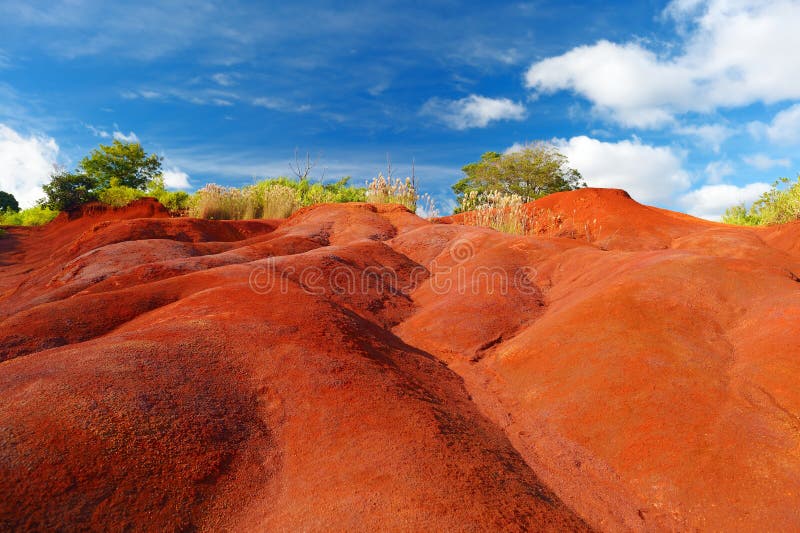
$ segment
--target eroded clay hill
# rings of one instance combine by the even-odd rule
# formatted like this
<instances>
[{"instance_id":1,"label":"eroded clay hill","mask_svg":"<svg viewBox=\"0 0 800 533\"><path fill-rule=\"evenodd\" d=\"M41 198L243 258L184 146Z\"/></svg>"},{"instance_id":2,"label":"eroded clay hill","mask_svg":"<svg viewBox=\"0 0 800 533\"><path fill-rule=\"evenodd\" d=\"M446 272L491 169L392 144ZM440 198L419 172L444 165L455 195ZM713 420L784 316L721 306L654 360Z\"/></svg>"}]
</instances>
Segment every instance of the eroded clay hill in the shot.
<instances>
[{"instance_id":1,"label":"eroded clay hill","mask_svg":"<svg viewBox=\"0 0 800 533\"><path fill-rule=\"evenodd\" d=\"M529 208L560 222L540 236L516 237L445 221L431 224L396 206L345 204L309 207L285 221L220 222L170 218L160 205L144 199L122 210L91 209L79 217L64 217L43 228L13 228L0 247L0 530L142 529L155 530L689 530L797 530L800 523L800 224L766 229L732 228L637 204L621 191L587 189L546 197Z\"/></svg>"}]
</instances>

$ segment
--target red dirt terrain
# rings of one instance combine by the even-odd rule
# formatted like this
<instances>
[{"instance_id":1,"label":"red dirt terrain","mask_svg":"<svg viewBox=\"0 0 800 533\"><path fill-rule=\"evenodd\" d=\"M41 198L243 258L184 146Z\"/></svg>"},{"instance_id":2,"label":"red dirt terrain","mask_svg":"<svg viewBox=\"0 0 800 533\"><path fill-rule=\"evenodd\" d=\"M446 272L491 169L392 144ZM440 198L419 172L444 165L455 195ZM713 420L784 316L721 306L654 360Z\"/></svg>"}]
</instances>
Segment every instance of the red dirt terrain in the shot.
<instances>
[{"instance_id":1,"label":"red dirt terrain","mask_svg":"<svg viewBox=\"0 0 800 533\"><path fill-rule=\"evenodd\" d=\"M145 199L119 210L93 206L41 228L9 228L0 249L0 530L553 530L798 530L800 517L800 224L758 229L725 226L638 204L622 191L585 189L550 196L529 205L531 212L557 222L536 236L518 237L458 224L458 216L430 223L397 206L342 204L309 207L282 221L211 221L173 218L156 202Z\"/></svg>"}]
</instances>

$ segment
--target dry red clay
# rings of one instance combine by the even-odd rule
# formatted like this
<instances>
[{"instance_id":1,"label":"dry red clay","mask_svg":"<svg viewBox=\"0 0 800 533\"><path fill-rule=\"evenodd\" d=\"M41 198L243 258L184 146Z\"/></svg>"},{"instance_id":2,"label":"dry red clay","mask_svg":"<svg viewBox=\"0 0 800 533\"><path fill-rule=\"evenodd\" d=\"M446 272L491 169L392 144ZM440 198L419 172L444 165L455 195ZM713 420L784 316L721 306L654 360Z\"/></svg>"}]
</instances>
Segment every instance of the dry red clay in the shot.
<instances>
[{"instance_id":1,"label":"dry red clay","mask_svg":"<svg viewBox=\"0 0 800 533\"><path fill-rule=\"evenodd\" d=\"M171 218L157 202L143 199L121 210L92 206L40 228L9 228L0 249L0 530L604 530L798 530L800 519L800 224L758 229L725 226L638 204L621 190L586 189L549 196L526 207L543 221L537 236L517 237L459 224L459 216L428 223L398 206L343 204L308 207L286 220L229 222Z\"/></svg>"}]
</instances>

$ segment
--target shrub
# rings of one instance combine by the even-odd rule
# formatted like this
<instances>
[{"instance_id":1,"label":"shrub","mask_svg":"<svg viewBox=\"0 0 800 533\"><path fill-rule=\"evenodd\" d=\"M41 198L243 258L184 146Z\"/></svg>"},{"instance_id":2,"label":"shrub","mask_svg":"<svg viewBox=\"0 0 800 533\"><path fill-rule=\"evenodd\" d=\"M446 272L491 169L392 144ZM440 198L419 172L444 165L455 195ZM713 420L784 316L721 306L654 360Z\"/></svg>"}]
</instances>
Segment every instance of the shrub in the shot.
<instances>
[{"instance_id":1,"label":"shrub","mask_svg":"<svg viewBox=\"0 0 800 533\"><path fill-rule=\"evenodd\" d=\"M525 199L520 195L504 193L497 191L479 193L475 191L470 191L461 198L460 212L464 212L464 222L469 225L493 228L501 232L518 235L530 234L534 226L534 220L525 207Z\"/></svg>"},{"instance_id":2,"label":"shrub","mask_svg":"<svg viewBox=\"0 0 800 533\"><path fill-rule=\"evenodd\" d=\"M471 210L474 206L466 202L468 193L474 192L478 194L496 191L521 197L526 202L557 192L566 191L586 186L579 172L575 169L568 166L568 159L553 146L545 143L534 143L526 146L518 151L502 154L495 152L484 153L478 162L468 164L461 169L466 175L451 187L458 201L456 212Z\"/></svg>"},{"instance_id":3,"label":"shrub","mask_svg":"<svg viewBox=\"0 0 800 533\"><path fill-rule=\"evenodd\" d=\"M165 185L163 175L158 175L149 182L146 191L146 195L155 198L171 212L182 212L188 209L189 205L190 195L183 191L168 191Z\"/></svg>"},{"instance_id":4,"label":"shrub","mask_svg":"<svg viewBox=\"0 0 800 533\"><path fill-rule=\"evenodd\" d=\"M57 169L51 176L50 182L42 187L47 198L40 201L40 206L56 211L68 211L76 208L83 204L97 199L97 182L86 174L69 172L64 169Z\"/></svg>"},{"instance_id":5,"label":"shrub","mask_svg":"<svg viewBox=\"0 0 800 533\"><path fill-rule=\"evenodd\" d=\"M415 212L419 198L415 185L409 176L404 180L390 177L385 178L380 172L378 176L368 183L365 195L367 202L380 204L393 203L400 204Z\"/></svg>"},{"instance_id":6,"label":"shrub","mask_svg":"<svg viewBox=\"0 0 800 533\"><path fill-rule=\"evenodd\" d=\"M722 217L722 223L747 226L754 226L758 225L762 222L759 217L753 214L746 208L744 204L733 206L727 209Z\"/></svg>"},{"instance_id":7,"label":"shrub","mask_svg":"<svg viewBox=\"0 0 800 533\"><path fill-rule=\"evenodd\" d=\"M245 213L244 202L241 189L221 187L215 184L209 184L197 191L191 200L189 210L189 215L196 218L215 219L219 220L242 219Z\"/></svg>"},{"instance_id":8,"label":"shrub","mask_svg":"<svg viewBox=\"0 0 800 533\"><path fill-rule=\"evenodd\" d=\"M210 184L197 191L188 201L189 215L198 218L231 219L282 218L289 216L303 206L324 203L359 201L365 201L365 189L349 185L349 176L331 184L311 183L306 179L295 180L281 177L272 179L267 179L242 188L226 187Z\"/></svg>"},{"instance_id":9,"label":"shrub","mask_svg":"<svg viewBox=\"0 0 800 533\"><path fill-rule=\"evenodd\" d=\"M35 206L18 212L8 212L0 213L0 225L29 226L36 226L46 224L55 218L60 212L39 206Z\"/></svg>"},{"instance_id":10,"label":"shrub","mask_svg":"<svg viewBox=\"0 0 800 533\"><path fill-rule=\"evenodd\" d=\"M770 190L761 195L759 199L753 203L749 210L743 205L734 206L728 209L722 217L722 221L729 224L746 225L765 225L785 223L800 220L800 175L794 184L787 178L781 178L774 183Z\"/></svg>"},{"instance_id":11,"label":"shrub","mask_svg":"<svg viewBox=\"0 0 800 533\"><path fill-rule=\"evenodd\" d=\"M123 207L135 200L145 196L144 192L133 188L120 185L115 185L103 190L98 193L98 198L100 202L116 207Z\"/></svg>"},{"instance_id":12,"label":"shrub","mask_svg":"<svg viewBox=\"0 0 800 533\"><path fill-rule=\"evenodd\" d=\"M0 191L0 212L4 212L9 211L14 212L18 212L20 209L19 205L15 197L11 194L4 191Z\"/></svg>"},{"instance_id":13,"label":"shrub","mask_svg":"<svg viewBox=\"0 0 800 533\"><path fill-rule=\"evenodd\" d=\"M123 143L115 139L111 145L101 145L82 160L74 173L59 168L52 172L49 183L43 186L46 197L40 204L54 210L72 210L85 203L99 199L104 202L116 206L122 206L139 197L149 182L161 176L161 158L155 155L148 155L139 143Z\"/></svg>"}]
</instances>

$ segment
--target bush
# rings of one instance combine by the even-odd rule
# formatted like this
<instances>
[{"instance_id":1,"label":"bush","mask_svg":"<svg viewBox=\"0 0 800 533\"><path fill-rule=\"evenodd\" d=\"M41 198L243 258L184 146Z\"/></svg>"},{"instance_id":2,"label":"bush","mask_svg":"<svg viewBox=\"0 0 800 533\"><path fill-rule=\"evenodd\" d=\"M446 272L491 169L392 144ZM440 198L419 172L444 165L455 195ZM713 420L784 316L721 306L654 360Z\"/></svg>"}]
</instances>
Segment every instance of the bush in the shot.
<instances>
[{"instance_id":1,"label":"bush","mask_svg":"<svg viewBox=\"0 0 800 533\"><path fill-rule=\"evenodd\" d=\"M331 184L311 183L306 179L295 180L282 177L271 179L267 179L242 188L226 187L210 184L197 191L188 201L189 216L200 218L229 219L286 218L302 207L319 203L347 202L352 201L365 201L365 189L350 186L348 177Z\"/></svg>"},{"instance_id":2,"label":"bush","mask_svg":"<svg viewBox=\"0 0 800 533\"><path fill-rule=\"evenodd\" d=\"M744 204L733 206L727 209L722 217L722 221L727 224L747 226L755 226L761 223L760 218L748 211Z\"/></svg>"},{"instance_id":3,"label":"bush","mask_svg":"<svg viewBox=\"0 0 800 533\"><path fill-rule=\"evenodd\" d=\"M366 202L381 204L392 203L400 204L415 212L420 198L412 180L409 176L404 181L398 178L385 178L381 173L367 185L366 196Z\"/></svg>"},{"instance_id":4,"label":"bush","mask_svg":"<svg viewBox=\"0 0 800 533\"><path fill-rule=\"evenodd\" d=\"M470 191L462 197L459 211L464 213L463 220L465 224L492 228L505 233L522 235L530 233L534 225L534 221L525 208L525 199L519 195L504 193L497 191L479 193L475 191Z\"/></svg>"},{"instance_id":5,"label":"bush","mask_svg":"<svg viewBox=\"0 0 800 533\"><path fill-rule=\"evenodd\" d=\"M0 212L18 212L20 209L19 205L15 197L11 194L4 191L0 191Z\"/></svg>"},{"instance_id":6,"label":"bush","mask_svg":"<svg viewBox=\"0 0 800 533\"><path fill-rule=\"evenodd\" d=\"M474 192L478 195L495 191L521 197L524 203L557 192L572 190L586 186L579 172L575 169L569 167L567 158L551 145L544 143L536 143L525 146L519 151L503 154L492 152L484 153L479 161L462 167L466 176L451 187L459 202L455 212L468 211L474 207L465 201L468 193Z\"/></svg>"},{"instance_id":7,"label":"bush","mask_svg":"<svg viewBox=\"0 0 800 533\"><path fill-rule=\"evenodd\" d=\"M84 158L73 173L59 168L52 174L50 182L43 187L46 197L40 204L54 210L72 210L87 202L99 200L110 205L123 206L141 196L148 183L161 177L161 158L155 155L148 155L139 143L123 143L115 139L111 145L101 145ZM185 200L188 196L171 198L176 201Z\"/></svg>"},{"instance_id":8,"label":"bush","mask_svg":"<svg viewBox=\"0 0 800 533\"><path fill-rule=\"evenodd\" d=\"M800 219L800 175L794 184L787 178L781 178L775 182L770 190L766 192L748 209L743 205L733 206L726 211L722 218L723 223L742 225L766 225L786 223Z\"/></svg>"},{"instance_id":9,"label":"bush","mask_svg":"<svg viewBox=\"0 0 800 533\"><path fill-rule=\"evenodd\" d=\"M165 185L163 175L158 175L148 183L146 191L146 196L150 196L155 198L171 212L182 212L188 209L189 205L190 195L183 191L168 191Z\"/></svg>"},{"instance_id":10,"label":"bush","mask_svg":"<svg viewBox=\"0 0 800 533\"><path fill-rule=\"evenodd\" d=\"M17 212L8 212L0 213L0 225L27 226L36 226L46 224L55 218L60 212L39 206L37 206Z\"/></svg>"},{"instance_id":11,"label":"bush","mask_svg":"<svg viewBox=\"0 0 800 533\"><path fill-rule=\"evenodd\" d=\"M97 181L85 174L68 172L64 169L58 169L51 176L51 181L42 187L47 198L39 202L42 207L56 211L67 211L72 210L87 202L97 200Z\"/></svg>"},{"instance_id":12,"label":"bush","mask_svg":"<svg viewBox=\"0 0 800 533\"><path fill-rule=\"evenodd\" d=\"M133 188L120 185L115 185L103 190L98 193L98 198L100 202L116 207L123 207L127 205L131 202L145 196L144 192Z\"/></svg>"}]
</instances>

